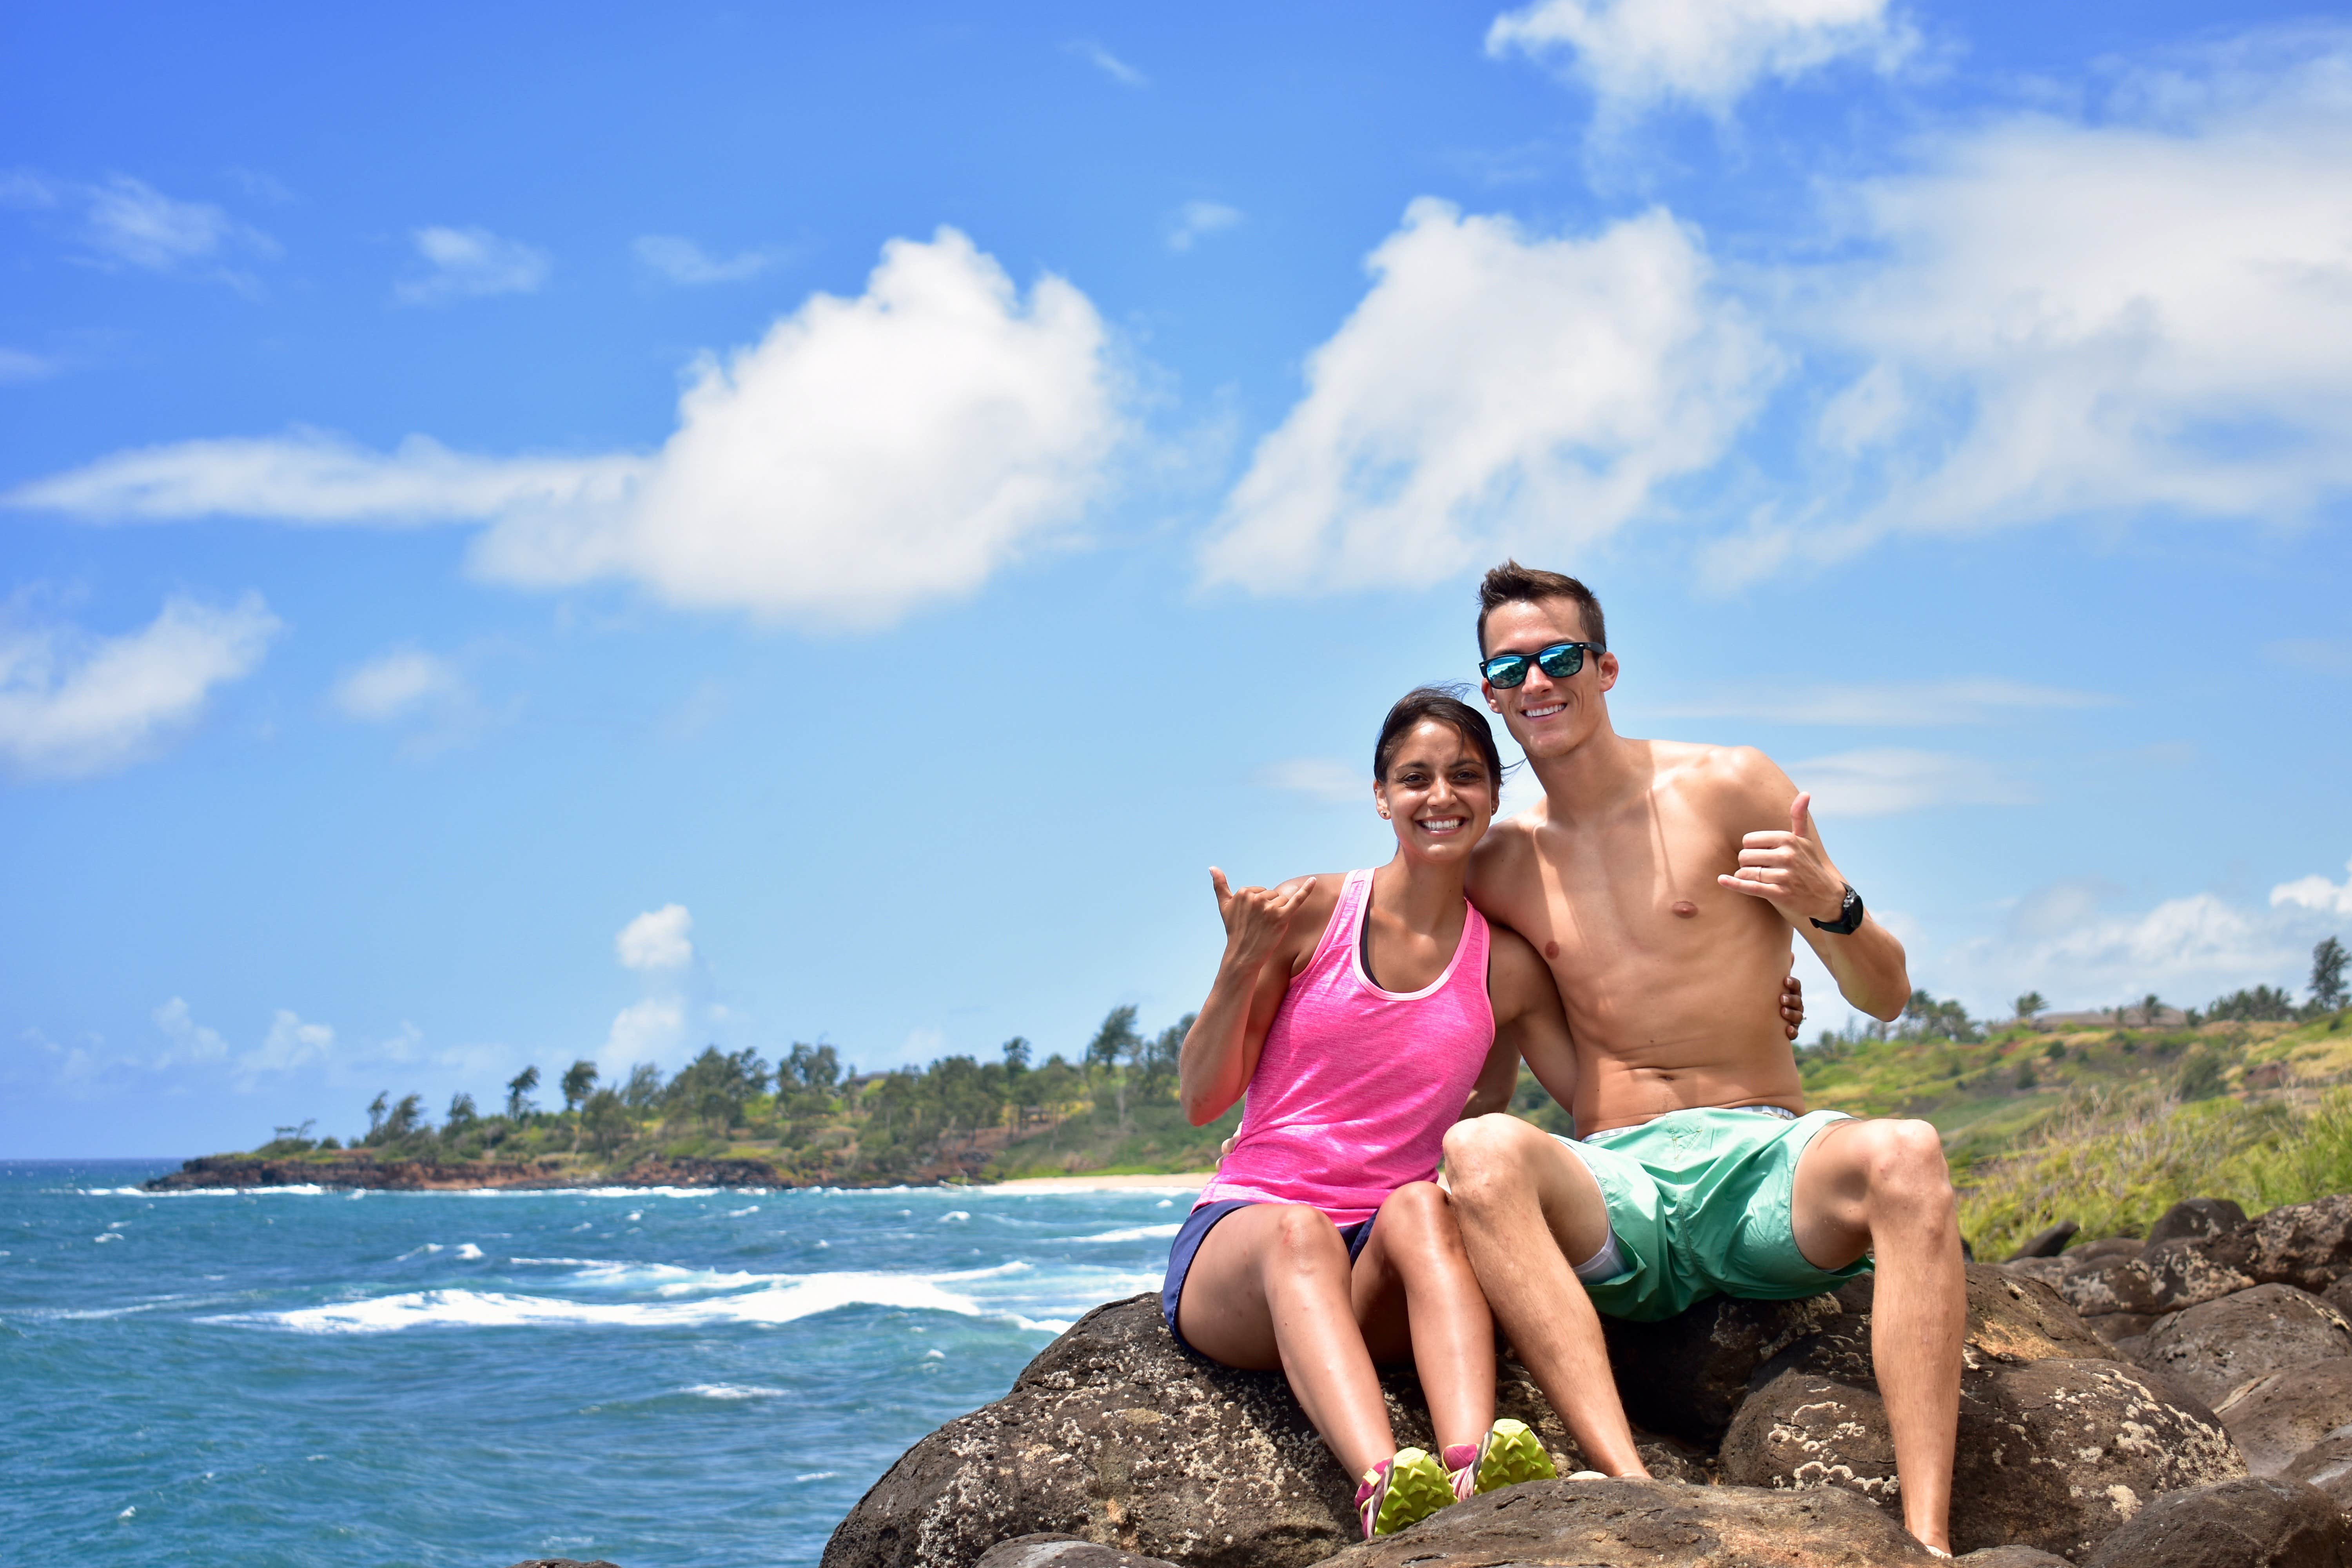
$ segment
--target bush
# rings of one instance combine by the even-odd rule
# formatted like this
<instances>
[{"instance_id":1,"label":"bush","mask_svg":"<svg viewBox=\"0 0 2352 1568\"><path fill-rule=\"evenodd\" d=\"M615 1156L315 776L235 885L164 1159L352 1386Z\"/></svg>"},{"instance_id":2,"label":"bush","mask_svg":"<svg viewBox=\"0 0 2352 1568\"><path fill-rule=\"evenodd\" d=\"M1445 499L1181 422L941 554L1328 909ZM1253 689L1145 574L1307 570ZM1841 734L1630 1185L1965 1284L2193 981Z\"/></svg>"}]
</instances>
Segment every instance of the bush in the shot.
<instances>
[{"instance_id":1,"label":"bush","mask_svg":"<svg viewBox=\"0 0 2352 1568\"><path fill-rule=\"evenodd\" d=\"M2182 1101L2193 1101L2210 1099L2223 1091L2222 1065L2212 1053L2199 1048L2190 1052L2184 1061L2178 1079L2177 1093Z\"/></svg>"}]
</instances>

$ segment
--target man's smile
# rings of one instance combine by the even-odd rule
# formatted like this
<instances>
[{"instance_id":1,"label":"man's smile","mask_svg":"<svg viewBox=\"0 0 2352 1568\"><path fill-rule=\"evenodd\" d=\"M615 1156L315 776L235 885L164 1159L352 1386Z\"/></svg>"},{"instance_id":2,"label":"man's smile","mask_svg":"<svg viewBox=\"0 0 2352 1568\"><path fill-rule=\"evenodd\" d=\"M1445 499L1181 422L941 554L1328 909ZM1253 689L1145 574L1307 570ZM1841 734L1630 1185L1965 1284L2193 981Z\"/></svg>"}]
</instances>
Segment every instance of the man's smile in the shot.
<instances>
[{"instance_id":1,"label":"man's smile","mask_svg":"<svg viewBox=\"0 0 2352 1568\"><path fill-rule=\"evenodd\" d=\"M1547 718L1564 710L1566 705L1564 701L1542 705L1529 705L1521 709L1521 718L1531 721Z\"/></svg>"}]
</instances>

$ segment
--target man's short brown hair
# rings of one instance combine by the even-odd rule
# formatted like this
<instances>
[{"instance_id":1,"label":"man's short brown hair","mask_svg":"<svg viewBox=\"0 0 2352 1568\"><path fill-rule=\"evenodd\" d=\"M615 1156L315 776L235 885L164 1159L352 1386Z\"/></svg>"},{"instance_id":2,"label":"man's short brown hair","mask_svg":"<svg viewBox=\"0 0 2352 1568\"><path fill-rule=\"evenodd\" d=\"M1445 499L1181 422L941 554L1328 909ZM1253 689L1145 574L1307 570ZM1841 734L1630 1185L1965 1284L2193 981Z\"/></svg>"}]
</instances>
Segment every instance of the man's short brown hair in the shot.
<instances>
[{"instance_id":1,"label":"man's short brown hair","mask_svg":"<svg viewBox=\"0 0 2352 1568\"><path fill-rule=\"evenodd\" d=\"M1480 585L1477 632L1481 658L1486 656L1485 626L1489 613L1505 604L1565 597L1577 605L1586 640L1607 647L1602 609L1597 598L1584 584L1566 574L1523 566L1515 560L1508 560L1486 572Z\"/></svg>"}]
</instances>

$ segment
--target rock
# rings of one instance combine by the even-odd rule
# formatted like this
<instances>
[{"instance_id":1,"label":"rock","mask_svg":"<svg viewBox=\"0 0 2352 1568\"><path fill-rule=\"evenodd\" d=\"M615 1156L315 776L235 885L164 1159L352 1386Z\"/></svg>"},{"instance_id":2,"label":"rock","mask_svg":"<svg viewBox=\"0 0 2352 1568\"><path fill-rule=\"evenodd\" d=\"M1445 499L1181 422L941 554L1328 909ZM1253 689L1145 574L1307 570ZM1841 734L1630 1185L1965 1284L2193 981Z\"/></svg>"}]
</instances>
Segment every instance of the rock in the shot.
<instances>
[{"instance_id":1,"label":"rock","mask_svg":"<svg viewBox=\"0 0 2352 1568\"><path fill-rule=\"evenodd\" d=\"M2021 1260L2054 1258L2060 1254L2079 1230L2078 1223L2069 1220L2053 1225L2037 1233L2012 1253L2007 1262L2013 1263Z\"/></svg>"},{"instance_id":2,"label":"rock","mask_svg":"<svg viewBox=\"0 0 2352 1568\"><path fill-rule=\"evenodd\" d=\"M2244 1224L2246 1217L2241 1206L2231 1200L2216 1198L2190 1198L2174 1205L2150 1227L2145 1245L2152 1247L2161 1242L2180 1239L2199 1240L2217 1236Z\"/></svg>"},{"instance_id":3,"label":"rock","mask_svg":"<svg viewBox=\"0 0 2352 1568\"><path fill-rule=\"evenodd\" d=\"M2352 1323L2324 1300L2287 1285L2267 1283L2172 1313L2150 1331L2139 1364L2166 1373L2181 1387L2217 1410L2234 1389L2277 1372L2352 1355Z\"/></svg>"},{"instance_id":4,"label":"rock","mask_svg":"<svg viewBox=\"0 0 2352 1568\"><path fill-rule=\"evenodd\" d=\"M2287 1479L2304 1481L2317 1487L2332 1499L2340 1510L2352 1511L2352 1429L2335 1431L2318 1444L2305 1450L2281 1473Z\"/></svg>"},{"instance_id":5,"label":"rock","mask_svg":"<svg viewBox=\"0 0 2352 1568\"><path fill-rule=\"evenodd\" d=\"M2214 1410L2246 1459L2250 1472L2259 1477L2284 1473L2302 1455L2352 1421L2352 1361L2338 1357L2307 1367L2291 1366L2242 1385Z\"/></svg>"},{"instance_id":6,"label":"rock","mask_svg":"<svg viewBox=\"0 0 2352 1568\"><path fill-rule=\"evenodd\" d=\"M940 1427L910 1448L846 1515L825 1547L823 1568L969 1568L996 1542L1048 1531L1202 1568L1290 1568L1318 1562L1360 1537L1351 1505L1353 1484L1308 1424L1278 1373L1238 1373L1179 1350L1167 1330L1155 1292L1108 1304L1088 1313L1032 1362L1003 1399ZM1541 1394L1507 1364L1498 1381L1497 1413L1525 1421L1542 1437L1564 1474L1585 1464ZM1390 1371L1382 1381L1400 1444L1431 1444L1426 1407L1411 1371ZM1670 1445L1637 1435L1637 1446L1654 1474L1704 1480L1705 1469Z\"/></svg>"},{"instance_id":7,"label":"rock","mask_svg":"<svg viewBox=\"0 0 2352 1568\"><path fill-rule=\"evenodd\" d=\"M2315 1293L2320 1293L2352 1268L2352 1196L2336 1195L2276 1209L2201 1244L2216 1259L2262 1283L2286 1283Z\"/></svg>"},{"instance_id":8,"label":"rock","mask_svg":"<svg viewBox=\"0 0 2352 1568\"><path fill-rule=\"evenodd\" d=\"M2340 1310L2352 1317L2352 1272L2340 1277L2321 1293L2322 1298Z\"/></svg>"},{"instance_id":9,"label":"rock","mask_svg":"<svg viewBox=\"0 0 2352 1568\"><path fill-rule=\"evenodd\" d=\"M2045 1284L2018 1278L2006 1266L1974 1265L1967 1267L1967 1321L1962 1362L1969 1370L2051 1359L2111 1358L2111 1349ZM1833 1297L1814 1299L1835 1306L1835 1313L1822 1312L1816 1331L1795 1342L1756 1371L1749 1386L1759 1386L1787 1371L1800 1370L1864 1385L1874 1383L1870 1328L1875 1278L1866 1274L1846 1283Z\"/></svg>"},{"instance_id":10,"label":"rock","mask_svg":"<svg viewBox=\"0 0 2352 1568\"><path fill-rule=\"evenodd\" d=\"M2005 1271L2020 1277L2034 1279L2053 1287L2072 1270L2063 1256L2029 1258L2000 1265Z\"/></svg>"},{"instance_id":11,"label":"rock","mask_svg":"<svg viewBox=\"0 0 2352 1568\"><path fill-rule=\"evenodd\" d=\"M1652 1323L1602 1319L1612 1366L1629 1419L1638 1426L1710 1448L1720 1442L1759 1366L1843 1314L1838 1297L1825 1294L1793 1301L1758 1301L1713 1297L1673 1319Z\"/></svg>"},{"instance_id":12,"label":"rock","mask_svg":"<svg viewBox=\"0 0 2352 1568\"><path fill-rule=\"evenodd\" d=\"M2065 1559L2032 1547L2018 1544L1979 1549L1966 1553L1955 1560L1959 1563L1972 1565L1976 1568L2069 1568Z\"/></svg>"},{"instance_id":13,"label":"rock","mask_svg":"<svg viewBox=\"0 0 2352 1568\"><path fill-rule=\"evenodd\" d=\"M2324 1493L2307 1484L2273 1478L2241 1479L2157 1499L2111 1534L2084 1561L2084 1568L2343 1568L2352 1539L2346 1521Z\"/></svg>"},{"instance_id":14,"label":"rock","mask_svg":"<svg viewBox=\"0 0 2352 1568\"><path fill-rule=\"evenodd\" d=\"M1062 1534L1042 1532L999 1542L980 1556L974 1568L1174 1568L1161 1559L1140 1556Z\"/></svg>"},{"instance_id":15,"label":"rock","mask_svg":"<svg viewBox=\"0 0 2352 1568\"><path fill-rule=\"evenodd\" d=\"M2138 1237L2115 1237L2098 1239L2067 1250L2063 1258L2074 1268L2082 1268L2120 1258L2137 1258L2145 1250L2145 1244Z\"/></svg>"},{"instance_id":16,"label":"rock","mask_svg":"<svg viewBox=\"0 0 2352 1568\"><path fill-rule=\"evenodd\" d=\"M2118 1347L2125 1340L2141 1340L2155 1324L2165 1320L2155 1314L2116 1312L2084 1318L2084 1322L2103 1341L2111 1347ZM2138 1359L2118 1350L2116 1353L2125 1355L2126 1359Z\"/></svg>"},{"instance_id":17,"label":"rock","mask_svg":"<svg viewBox=\"0 0 2352 1568\"><path fill-rule=\"evenodd\" d=\"M584 1561L564 1558L561 1559L535 1559L513 1564L511 1568L617 1568L617 1565L603 1559Z\"/></svg>"},{"instance_id":18,"label":"rock","mask_svg":"<svg viewBox=\"0 0 2352 1568\"><path fill-rule=\"evenodd\" d=\"M1330 1568L1487 1568L1491 1565L1606 1565L1610 1568L1928 1568L1939 1562L1891 1519L1855 1496L1833 1490L1796 1492L1622 1480L1529 1482L1450 1507L1393 1536L1358 1545L1328 1560Z\"/></svg>"},{"instance_id":19,"label":"rock","mask_svg":"<svg viewBox=\"0 0 2352 1568\"><path fill-rule=\"evenodd\" d=\"M2242 1476L2245 1466L2212 1414L2153 1374L2102 1359L2046 1359L1982 1366L1964 1373L1951 1520L1956 1550L2020 1542L2073 1558L2127 1520L2150 1496ZM1882 1403L1873 1386L1792 1369L1762 1387L1743 1405L1722 1447L1721 1471L1727 1484L1797 1489L1832 1487L1856 1491L1897 1512L1897 1479Z\"/></svg>"},{"instance_id":20,"label":"rock","mask_svg":"<svg viewBox=\"0 0 2352 1568\"><path fill-rule=\"evenodd\" d=\"M2221 1254L2238 1232L2203 1241L2172 1240L2152 1247L2136 1258L2110 1257L2068 1271L2053 1283L2068 1302L2086 1317L2120 1313L2157 1315L2178 1310L2247 1289L2258 1281Z\"/></svg>"}]
</instances>

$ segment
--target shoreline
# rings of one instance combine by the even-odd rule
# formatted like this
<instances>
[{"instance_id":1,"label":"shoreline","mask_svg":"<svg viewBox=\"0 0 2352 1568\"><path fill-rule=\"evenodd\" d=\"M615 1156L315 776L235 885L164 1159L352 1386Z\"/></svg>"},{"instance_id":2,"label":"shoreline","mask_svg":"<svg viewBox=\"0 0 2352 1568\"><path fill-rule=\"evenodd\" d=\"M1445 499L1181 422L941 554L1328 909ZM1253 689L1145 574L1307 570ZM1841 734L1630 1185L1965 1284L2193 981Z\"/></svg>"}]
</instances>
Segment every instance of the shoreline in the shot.
<instances>
[{"instance_id":1,"label":"shoreline","mask_svg":"<svg viewBox=\"0 0 2352 1568\"><path fill-rule=\"evenodd\" d=\"M346 1157L323 1161L219 1154L185 1161L179 1169L140 1184L150 1192L308 1188L345 1190L479 1192L484 1191L610 1189L755 1189L906 1187L1017 1194L1136 1191L1198 1192L1211 1173L1036 1176L991 1183L951 1179L950 1172L889 1181L830 1180L827 1173L798 1177L759 1160L726 1159L643 1160L625 1172L585 1171L566 1160L542 1158L525 1162L427 1162Z\"/></svg>"},{"instance_id":2,"label":"shoreline","mask_svg":"<svg viewBox=\"0 0 2352 1568\"><path fill-rule=\"evenodd\" d=\"M1067 1193L1098 1191L1199 1191L1214 1174L1209 1171L1163 1174L1115 1174L1091 1177L1081 1175L1015 1178L995 1183L954 1184L977 1190L1011 1193Z\"/></svg>"}]
</instances>

